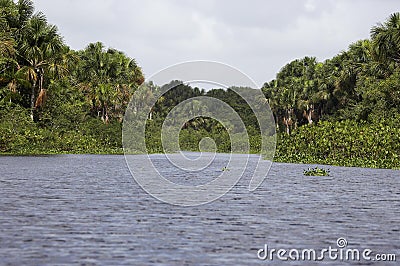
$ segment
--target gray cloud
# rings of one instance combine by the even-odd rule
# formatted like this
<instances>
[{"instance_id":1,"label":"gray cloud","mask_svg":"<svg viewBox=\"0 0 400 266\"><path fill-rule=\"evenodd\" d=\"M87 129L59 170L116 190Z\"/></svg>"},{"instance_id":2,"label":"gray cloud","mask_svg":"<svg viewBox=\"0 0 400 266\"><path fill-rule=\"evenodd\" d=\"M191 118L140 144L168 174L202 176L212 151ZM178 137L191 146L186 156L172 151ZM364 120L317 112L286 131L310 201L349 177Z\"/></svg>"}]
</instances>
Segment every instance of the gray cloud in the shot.
<instances>
[{"instance_id":1,"label":"gray cloud","mask_svg":"<svg viewBox=\"0 0 400 266\"><path fill-rule=\"evenodd\" d=\"M328 58L347 48L349 44L359 39L368 38L371 26L383 21L392 13L398 11L398 2L394 0L352 0L323 0L240 1L206 0L202 1L164 0L138 1L134 0L35 0L36 7L47 15L49 21L58 26L68 45L75 49L83 49L89 42L102 41L105 45L125 51L129 56L135 58L148 76L172 64L188 60L204 59L223 62L240 69L251 77L260 85L273 78L283 65L296 58L307 56L316 56L320 61Z\"/></svg>"}]
</instances>

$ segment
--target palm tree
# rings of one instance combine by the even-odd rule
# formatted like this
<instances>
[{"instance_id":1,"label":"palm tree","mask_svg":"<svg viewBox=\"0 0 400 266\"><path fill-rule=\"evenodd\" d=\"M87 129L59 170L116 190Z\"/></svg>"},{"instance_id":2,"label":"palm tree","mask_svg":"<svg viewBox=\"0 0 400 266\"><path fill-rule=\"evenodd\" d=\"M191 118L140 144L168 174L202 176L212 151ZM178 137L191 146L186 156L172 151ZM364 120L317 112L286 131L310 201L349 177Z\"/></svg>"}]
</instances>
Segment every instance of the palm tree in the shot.
<instances>
[{"instance_id":1,"label":"palm tree","mask_svg":"<svg viewBox=\"0 0 400 266\"><path fill-rule=\"evenodd\" d=\"M373 47L373 51L375 56L379 61L384 62L388 64L392 62L398 66L400 63L400 13L397 12L390 15L386 22L378 24L371 29L371 36Z\"/></svg>"},{"instance_id":2,"label":"palm tree","mask_svg":"<svg viewBox=\"0 0 400 266\"><path fill-rule=\"evenodd\" d=\"M64 67L56 67L60 62L60 56L65 50L65 46L62 39L58 33L57 27L48 24L43 14L39 13L32 17L24 27L22 32L23 38L19 48L19 55L24 63L25 66L20 70L26 74L26 78L32 83L30 103L31 111L31 118L33 119L34 110L43 104L46 94L46 90L44 86L46 77L53 69L60 69Z\"/></svg>"},{"instance_id":3,"label":"palm tree","mask_svg":"<svg viewBox=\"0 0 400 266\"><path fill-rule=\"evenodd\" d=\"M18 97L18 89L21 84L29 86L29 84L24 83L21 76L16 72L20 69L20 65L16 58L17 52L16 46L17 46L18 33L18 28L20 17L20 13L23 9L20 3L17 4L10 0L0 0L0 83L3 88L1 97L3 103L12 103L13 99Z\"/></svg>"},{"instance_id":4,"label":"palm tree","mask_svg":"<svg viewBox=\"0 0 400 266\"><path fill-rule=\"evenodd\" d=\"M8 90L3 92L3 96L5 94L9 95L9 93L14 94L17 90L17 83L15 77L15 70L18 64L15 59L15 52L16 54L15 45L15 40L12 38L10 30L4 18L2 16L0 19L0 84L7 84L5 86ZM11 97L3 97L8 98L11 103Z\"/></svg>"},{"instance_id":5,"label":"palm tree","mask_svg":"<svg viewBox=\"0 0 400 266\"><path fill-rule=\"evenodd\" d=\"M143 82L143 76L141 71L134 60L128 57L123 53L114 49L105 49L104 44L99 42L90 44L85 50L80 52L81 62L77 70L77 77L79 85L92 105L92 111L107 124L111 115L121 120L123 116L124 111L135 88Z\"/></svg>"},{"instance_id":6,"label":"palm tree","mask_svg":"<svg viewBox=\"0 0 400 266\"><path fill-rule=\"evenodd\" d=\"M3 23L0 21L0 57L2 58L4 57L9 58L14 56L16 51L15 46L15 41L12 37L9 31L4 30L4 28L1 24Z\"/></svg>"}]
</instances>

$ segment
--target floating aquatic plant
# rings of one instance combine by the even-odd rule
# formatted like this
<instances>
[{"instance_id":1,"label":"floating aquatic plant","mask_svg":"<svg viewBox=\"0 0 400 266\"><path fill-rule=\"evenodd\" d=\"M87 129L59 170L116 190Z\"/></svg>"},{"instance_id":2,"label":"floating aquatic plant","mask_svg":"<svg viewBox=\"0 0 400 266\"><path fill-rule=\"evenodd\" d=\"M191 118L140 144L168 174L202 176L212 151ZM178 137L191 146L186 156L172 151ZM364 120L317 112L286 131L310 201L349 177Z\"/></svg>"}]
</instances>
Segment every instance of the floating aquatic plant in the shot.
<instances>
[{"instance_id":1,"label":"floating aquatic plant","mask_svg":"<svg viewBox=\"0 0 400 266\"><path fill-rule=\"evenodd\" d=\"M325 169L317 167L313 168L308 168L308 169L303 171L303 174L306 176L328 176L330 175L330 171L329 169Z\"/></svg>"}]
</instances>

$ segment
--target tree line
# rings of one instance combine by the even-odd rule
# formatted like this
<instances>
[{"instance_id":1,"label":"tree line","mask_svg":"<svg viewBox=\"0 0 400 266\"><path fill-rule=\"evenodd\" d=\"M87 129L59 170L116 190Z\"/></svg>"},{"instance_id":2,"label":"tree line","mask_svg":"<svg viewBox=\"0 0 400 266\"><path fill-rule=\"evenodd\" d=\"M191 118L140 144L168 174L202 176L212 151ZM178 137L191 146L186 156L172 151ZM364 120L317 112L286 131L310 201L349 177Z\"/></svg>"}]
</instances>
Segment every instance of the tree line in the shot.
<instances>
[{"instance_id":1,"label":"tree line","mask_svg":"<svg viewBox=\"0 0 400 266\"><path fill-rule=\"evenodd\" d=\"M111 117L121 120L123 115L123 110L136 87L142 83L144 79L140 68L134 60L123 53L114 49L106 49L102 42L89 44L83 51L73 51L65 44L56 26L48 23L44 14L40 12L34 13L34 6L32 0L20 0L16 3L11 0L0 0L0 7L1 14L0 21L0 68L1 104L11 106L19 105L29 110L31 119L35 121L41 120L42 116L41 110L45 105L49 90L55 87L65 87L67 93L73 93L74 90L82 95L90 107L90 113L108 123Z\"/></svg>"},{"instance_id":2,"label":"tree line","mask_svg":"<svg viewBox=\"0 0 400 266\"><path fill-rule=\"evenodd\" d=\"M315 57L306 57L292 61L281 69L274 80L265 83L262 89L265 94L274 113L277 122L288 134L292 129L305 124L311 124L322 119L341 120L349 119L357 121L367 121L371 122L384 119L392 119L399 113L400 101L399 65L400 61L400 13L394 13L384 22L372 27L370 39L358 41L350 45L348 49L330 59L323 62L318 62Z\"/></svg>"},{"instance_id":3,"label":"tree line","mask_svg":"<svg viewBox=\"0 0 400 266\"><path fill-rule=\"evenodd\" d=\"M56 26L49 23L43 13L35 11L33 1L29 0L0 0L0 151L4 153L46 153L69 152L109 152L121 147L120 134L122 121L125 109L134 91L144 80L143 73L135 60L121 51L111 48L107 48L101 42L88 44L85 49L78 51L71 50L65 43Z\"/></svg>"}]
</instances>

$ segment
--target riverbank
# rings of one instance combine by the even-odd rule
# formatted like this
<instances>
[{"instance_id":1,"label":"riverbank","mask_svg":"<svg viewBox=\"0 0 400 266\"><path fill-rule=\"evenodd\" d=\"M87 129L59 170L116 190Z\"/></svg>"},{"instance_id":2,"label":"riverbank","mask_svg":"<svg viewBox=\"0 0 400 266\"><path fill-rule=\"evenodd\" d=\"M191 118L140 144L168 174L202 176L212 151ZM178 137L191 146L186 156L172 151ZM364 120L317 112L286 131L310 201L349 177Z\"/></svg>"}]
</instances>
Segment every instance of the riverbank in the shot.
<instances>
[{"instance_id":1,"label":"riverbank","mask_svg":"<svg viewBox=\"0 0 400 266\"><path fill-rule=\"evenodd\" d=\"M331 165L340 166L374 168L400 169L400 128L388 123L377 123L371 124L348 121L340 122L321 122L316 125L300 127L289 135L282 133L278 134L276 151L274 159L275 162ZM107 154L122 155L123 151L120 138L121 132L117 129L109 130L110 136L104 135L95 137L71 132L49 132L44 129L36 129L22 130L25 134L15 134L11 136L2 135L3 139L1 155L16 156L70 154ZM149 148L150 153L158 153L162 151L160 143L153 141ZM191 145L185 145L185 149L196 151L197 146L192 133ZM19 140L12 142L5 142L4 138ZM225 148L219 152L230 152Z\"/></svg>"}]
</instances>

